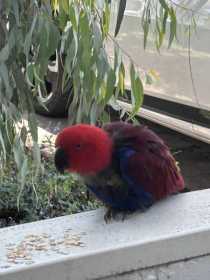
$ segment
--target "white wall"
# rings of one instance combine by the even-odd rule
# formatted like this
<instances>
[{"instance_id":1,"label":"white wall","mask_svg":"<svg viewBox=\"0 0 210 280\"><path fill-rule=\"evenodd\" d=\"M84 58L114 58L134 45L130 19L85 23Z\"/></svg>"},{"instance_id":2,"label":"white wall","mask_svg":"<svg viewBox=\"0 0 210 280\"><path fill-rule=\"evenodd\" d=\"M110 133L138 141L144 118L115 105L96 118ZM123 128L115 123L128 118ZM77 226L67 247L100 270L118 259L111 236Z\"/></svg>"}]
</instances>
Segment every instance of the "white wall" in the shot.
<instances>
[{"instance_id":1,"label":"white wall","mask_svg":"<svg viewBox=\"0 0 210 280\"><path fill-rule=\"evenodd\" d=\"M107 277L100 280L210 280L210 255L206 255L208 256L199 257L188 260L160 266L157 266L152 268L134 271L115 276Z\"/></svg>"},{"instance_id":2,"label":"white wall","mask_svg":"<svg viewBox=\"0 0 210 280\"><path fill-rule=\"evenodd\" d=\"M210 280L210 190L205 190L179 195L175 195L155 205L145 213L137 213L131 216L123 222L116 221L106 225L103 220L104 209L43 221L7 228L0 230L0 280L43 280L47 279L54 280L84 280L88 279L125 280L164 280L168 279L175 280Z\"/></svg>"}]
</instances>

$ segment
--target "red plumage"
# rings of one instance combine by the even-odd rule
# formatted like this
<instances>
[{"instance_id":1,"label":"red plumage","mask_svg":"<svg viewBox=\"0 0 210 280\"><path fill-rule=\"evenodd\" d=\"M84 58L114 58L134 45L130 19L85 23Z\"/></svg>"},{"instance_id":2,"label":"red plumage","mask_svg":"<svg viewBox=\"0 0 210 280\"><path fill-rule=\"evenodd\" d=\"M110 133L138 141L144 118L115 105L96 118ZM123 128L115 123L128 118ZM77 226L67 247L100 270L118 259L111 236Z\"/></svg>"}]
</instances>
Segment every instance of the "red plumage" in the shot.
<instances>
[{"instance_id":1,"label":"red plumage","mask_svg":"<svg viewBox=\"0 0 210 280\"><path fill-rule=\"evenodd\" d=\"M179 169L174 158L170 152L167 146L161 138L145 126L135 126L121 122L114 122L104 126L104 129L110 134L114 141L114 147L116 148L120 146L129 146L137 152L129 158L127 166L127 175L133 179L138 185L138 183L143 186L145 191L151 193L154 197L156 201L170 194L179 192L184 189L184 181Z\"/></svg>"},{"instance_id":2,"label":"red plumage","mask_svg":"<svg viewBox=\"0 0 210 280\"><path fill-rule=\"evenodd\" d=\"M112 155L112 142L110 138L107 133L103 130L97 127L84 124L77 125L65 128L60 132L56 139L55 146L61 148L65 151L66 155L71 163L68 169L71 172L76 172L82 175L85 174L85 175L94 174L106 168L110 164Z\"/></svg>"}]
</instances>

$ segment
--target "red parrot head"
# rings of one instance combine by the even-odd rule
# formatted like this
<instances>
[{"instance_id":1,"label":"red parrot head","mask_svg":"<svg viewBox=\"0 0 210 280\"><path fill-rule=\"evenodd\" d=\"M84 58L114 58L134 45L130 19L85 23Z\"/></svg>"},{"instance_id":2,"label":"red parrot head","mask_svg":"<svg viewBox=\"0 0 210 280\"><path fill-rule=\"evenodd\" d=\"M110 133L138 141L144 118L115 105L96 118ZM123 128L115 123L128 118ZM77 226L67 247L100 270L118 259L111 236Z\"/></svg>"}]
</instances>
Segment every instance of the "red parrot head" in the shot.
<instances>
[{"instance_id":1,"label":"red parrot head","mask_svg":"<svg viewBox=\"0 0 210 280\"><path fill-rule=\"evenodd\" d=\"M56 139L55 145L57 149L55 155L55 165L59 172L63 172L67 170L71 172L75 172L82 175L88 175L95 174L105 169L110 165L112 157L112 140L104 130L94 126L85 124L80 124L69 127L63 129L58 135Z\"/></svg>"}]
</instances>

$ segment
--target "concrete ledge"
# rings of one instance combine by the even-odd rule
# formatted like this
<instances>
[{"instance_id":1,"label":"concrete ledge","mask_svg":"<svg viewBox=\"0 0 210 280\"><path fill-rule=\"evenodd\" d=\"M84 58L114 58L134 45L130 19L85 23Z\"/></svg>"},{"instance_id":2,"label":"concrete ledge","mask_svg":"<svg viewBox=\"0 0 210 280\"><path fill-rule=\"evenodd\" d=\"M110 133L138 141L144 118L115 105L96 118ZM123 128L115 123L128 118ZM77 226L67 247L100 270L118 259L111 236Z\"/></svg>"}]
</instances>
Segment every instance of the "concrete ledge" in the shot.
<instances>
[{"instance_id":1,"label":"concrete ledge","mask_svg":"<svg viewBox=\"0 0 210 280\"><path fill-rule=\"evenodd\" d=\"M209 261L210 247L210 190L204 190L185 194L175 195L157 204L144 213L136 213L123 222L113 222L106 225L103 220L104 209L69 216L11 227L0 230L0 280L43 280L47 279L54 280L66 280L107 279L114 275L113 279L157 279L153 278L129 278L121 277L124 273L128 272L135 276L136 271L143 271L148 268L164 266L176 262L200 257L206 255ZM195 279L193 278L159 278L162 279ZM201 275L199 279L206 280ZM203 261L206 262L206 256Z\"/></svg>"}]
</instances>

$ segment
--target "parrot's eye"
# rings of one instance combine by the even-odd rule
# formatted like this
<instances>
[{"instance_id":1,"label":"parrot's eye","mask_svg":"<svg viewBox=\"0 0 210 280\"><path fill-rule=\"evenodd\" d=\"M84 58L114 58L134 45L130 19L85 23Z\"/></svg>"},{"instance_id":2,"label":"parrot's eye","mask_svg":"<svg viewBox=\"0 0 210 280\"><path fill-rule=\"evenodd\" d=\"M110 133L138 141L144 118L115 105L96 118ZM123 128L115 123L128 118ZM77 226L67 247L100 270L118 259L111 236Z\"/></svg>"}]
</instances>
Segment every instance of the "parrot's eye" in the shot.
<instances>
[{"instance_id":1,"label":"parrot's eye","mask_svg":"<svg viewBox=\"0 0 210 280\"><path fill-rule=\"evenodd\" d=\"M76 149L80 149L81 148L81 144L76 144Z\"/></svg>"}]
</instances>

